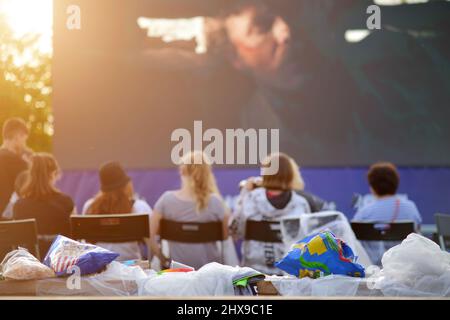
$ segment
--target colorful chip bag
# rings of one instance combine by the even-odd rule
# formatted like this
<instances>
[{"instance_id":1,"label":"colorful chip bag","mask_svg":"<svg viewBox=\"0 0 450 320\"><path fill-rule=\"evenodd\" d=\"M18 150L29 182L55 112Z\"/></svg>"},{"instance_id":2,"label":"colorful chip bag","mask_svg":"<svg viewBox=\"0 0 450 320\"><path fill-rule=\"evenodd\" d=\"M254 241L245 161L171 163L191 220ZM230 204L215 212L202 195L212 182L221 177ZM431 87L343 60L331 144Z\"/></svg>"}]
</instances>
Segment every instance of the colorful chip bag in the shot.
<instances>
[{"instance_id":1,"label":"colorful chip bag","mask_svg":"<svg viewBox=\"0 0 450 320\"><path fill-rule=\"evenodd\" d=\"M328 231L324 231L307 237L295 244L290 252L280 261L276 263L276 267L288 273L300 278L307 277L316 278L333 274L350 276L355 277L365 277L365 271L364 267L356 263L357 257L355 257L351 248L341 240L335 237L333 233Z\"/></svg>"},{"instance_id":2,"label":"colorful chip bag","mask_svg":"<svg viewBox=\"0 0 450 320\"><path fill-rule=\"evenodd\" d=\"M100 271L107 265L118 257L120 255L118 254L92 244L87 244L76 241L63 236L59 235L52 244L44 260L44 264L53 269L57 276L65 276L70 275L69 268L73 266L79 267L81 275L96 273Z\"/></svg>"}]
</instances>

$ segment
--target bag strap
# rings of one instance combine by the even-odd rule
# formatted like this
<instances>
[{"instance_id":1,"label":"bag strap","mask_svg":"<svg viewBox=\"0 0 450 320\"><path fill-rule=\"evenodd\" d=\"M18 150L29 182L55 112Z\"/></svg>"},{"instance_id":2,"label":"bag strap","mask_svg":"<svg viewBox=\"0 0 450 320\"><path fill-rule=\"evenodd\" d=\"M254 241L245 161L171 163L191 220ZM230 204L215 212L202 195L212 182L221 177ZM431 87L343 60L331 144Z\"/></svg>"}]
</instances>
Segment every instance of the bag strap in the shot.
<instances>
[{"instance_id":1,"label":"bag strap","mask_svg":"<svg viewBox=\"0 0 450 320\"><path fill-rule=\"evenodd\" d=\"M391 223L394 223L397 219L399 214L400 208L400 199L398 198L396 198L395 203L395 208L394 213L392 217Z\"/></svg>"}]
</instances>

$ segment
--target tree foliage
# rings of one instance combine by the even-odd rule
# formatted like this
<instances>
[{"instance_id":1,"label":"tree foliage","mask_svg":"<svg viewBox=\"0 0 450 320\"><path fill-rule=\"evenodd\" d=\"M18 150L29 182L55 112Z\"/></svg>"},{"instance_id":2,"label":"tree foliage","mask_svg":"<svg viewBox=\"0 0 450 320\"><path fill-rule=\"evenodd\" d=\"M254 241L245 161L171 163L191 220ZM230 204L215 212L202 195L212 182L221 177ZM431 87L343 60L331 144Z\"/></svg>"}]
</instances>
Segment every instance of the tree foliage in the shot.
<instances>
[{"instance_id":1,"label":"tree foliage","mask_svg":"<svg viewBox=\"0 0 450 320\"><path fill-rule=\"evenodd\" d=\"M51 76L51 61L52 57L50 53L42 53L38 48L39 36L35 35L26 35L20 38L16 37L4 18L0 15L0 127L8 117L21 117L28 123L30 130L29 146L36 151L51 151L51 144L53 133L53 119L51 105L51 93L52 89Z\"/></svg>"}]
</instances>

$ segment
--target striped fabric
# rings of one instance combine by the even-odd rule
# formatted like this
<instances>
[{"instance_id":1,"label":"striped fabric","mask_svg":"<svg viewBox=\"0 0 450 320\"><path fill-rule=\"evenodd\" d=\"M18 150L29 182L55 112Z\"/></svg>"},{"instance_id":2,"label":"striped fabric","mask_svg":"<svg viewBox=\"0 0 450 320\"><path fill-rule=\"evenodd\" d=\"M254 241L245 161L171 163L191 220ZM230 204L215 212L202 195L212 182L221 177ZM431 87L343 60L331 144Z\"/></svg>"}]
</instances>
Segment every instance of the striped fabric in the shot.
<instances>
[{"instance_id":1,"label":"striped fabric","mask_svg":"<svg viewBox=\"0 0 450 320\"><path fill-rule=\"evenodd\" d=\"M404 220L414 221L417 227L422 223L422 217L413 201L396 196L389 197L378 199L359 210L354 216L353 221L378 222L392 222L394 216L398 216L394 221L406 221ZM398 203L398 212L396 213L397 201Z\"/></svg>"}]
</instances>

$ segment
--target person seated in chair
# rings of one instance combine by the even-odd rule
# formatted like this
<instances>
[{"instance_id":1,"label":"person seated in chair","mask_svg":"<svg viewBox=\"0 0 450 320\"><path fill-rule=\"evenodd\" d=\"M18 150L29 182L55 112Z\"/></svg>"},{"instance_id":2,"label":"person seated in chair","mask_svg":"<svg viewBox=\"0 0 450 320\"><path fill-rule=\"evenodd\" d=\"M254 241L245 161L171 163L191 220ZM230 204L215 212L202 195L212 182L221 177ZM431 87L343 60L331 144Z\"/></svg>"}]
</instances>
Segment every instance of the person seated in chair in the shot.
<instances>
[{"instance_id":1,"label":"person seated in chair","mask_svg":"<svg viewBox=\"0 0 450 320\"><path fill-rule=\"evenodd\" d=\"M40 240L39 245L40 253L42 257L45 255L55 236L59 234L70 236L70 215L75 212L75 206L71 197L63 193L55 186L56 182L60 176L61 171L57 162L51 154L43 153L37 153L31 156L31 163L30 168L26 176L26 180L23 186L19 191L20 199L14 204L13 211L13 218L17 220L30 219L35 219L37 224L37 229Z\"/></svg>"},{"instance_id":2,"label":"person seated in chair","mask_svg":"<svg viewBox=\"0 0 450 320\"><path fill-rule=\"evenodd\" d=\"M142 213L151 214L151 208L146 201L135 198L134 188L131 179L126 173L120 163L116 162L109 162L100 166L99 175L101 189L95 197L87 201L83 208L83 214L91 215L114 214L119 214ZM142 259L143 257L140 246L138 242L110 243L99 242L98 245L121 255L117 259L122 261L136 259Z\"/></svg>"},{"instance_id":3,"label":"person seated in chair","mask_svg":"<svg viewBox=\"0 0 450 320\"><path fill-rule=\"evenodd\" d=\"M294 160L285 154L281 153L276 153L269 156L263 162L262 171L271 166L272 161L278 160L279 168L276 174L270 174L263 175L262 180L248 180L239 197L231 225L231 230L236 236L241 238L245 237L245 231L246 221L250 220L259 221L276 221L284 218L293 217L298 217L303 214L312 212L307 200L296 192L296 190L302 190L304 184L300 174L299 169ZM281 272L274 266L275 262L281 259L285 253L285 246L281 243L262 242L250 240L243 242L242 249L242 265L250 267L267 274L277 274Z\"/></svg>"},{"instance_id":4,"label":"person seated in chair","mask_svg":"<svg viewBox=\"0 0 450 320\"><path fill-rule=\"evenodd\" d=\"M353 221L358 222L382 222L409 221L413 221L418 229L423 220L415 204L410 200L397 196L397 191L400 180L397 168L391 163L383 162L372 165L369 169L367 177L371 192L376 197L375 201L361 208L354 216Z\"/></svg>"},{"instance_id":5,"label":"person seated in chair","mask_svg":"<svg viewBox=\"0 0 450 320\"><path fill-rule=\"evenodd\" d=\"M151 219L151 236L152 252L159 258L162 268L168 268L171 259L178 262L192 267L197 269L210 262L223 262L223 251L221 252L216 243L184 243L172 241L168 241L169 245L170 259L165 255L163 253L158 239L161 234L160 224L163 219L179 222L208 223L211 222L222 222L223 226L223 233L222 235L224 240L228 238L228 218L229 214L220 194L210 165L206 155L199 151L189 153L181 159L181 164L179 167L179 171L181 179L181 188L177 190L168 191L163 194L156 203Z\"/></svg>"},{"instance_id":6,"label":"person seated in chair","mask_svg":"<svg viewBox=\"0 0 450 320\"><path fill-rule=\"evenodd\" d=\"M410 221L414 222L416 230L418 231L422 222L421 216L414 202L403 197L396 195L400 180L399 174L394 164L386 162L380 162L371 166L368 172L367 177L371 192L375 196L375 201L366 205L359 209L351 221L358 222L369 222L392 223L400 221ZM398 244L400 241L360 241L373 261L376 265L381 265L381 259L384 253L390 248Z\"/></svg>"}]
</instances>

